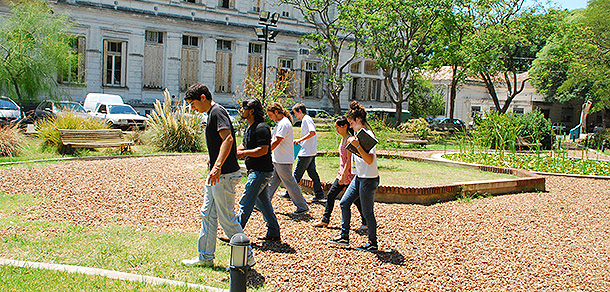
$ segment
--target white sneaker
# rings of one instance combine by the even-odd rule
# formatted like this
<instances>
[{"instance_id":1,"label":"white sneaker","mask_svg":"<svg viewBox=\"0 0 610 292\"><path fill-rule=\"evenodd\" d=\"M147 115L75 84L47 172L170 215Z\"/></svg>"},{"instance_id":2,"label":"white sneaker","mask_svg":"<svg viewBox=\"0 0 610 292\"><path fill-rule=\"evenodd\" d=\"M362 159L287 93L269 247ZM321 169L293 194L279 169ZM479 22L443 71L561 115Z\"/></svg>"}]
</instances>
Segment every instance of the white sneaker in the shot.
<instances>
[{"instance_id":1,"label":"white sneaker","mask_svg":"<svg viewBox=\"0 0 610 292\"><path fill-rule=\"evenodd\" d=\"M210 267L214 266L214 262L213 259L207 260L200 260L199 257L195 257L197 258L190 259L186 259L181 261L183 265L188 266L208 267Z\"/></svg>"}]
</instances>

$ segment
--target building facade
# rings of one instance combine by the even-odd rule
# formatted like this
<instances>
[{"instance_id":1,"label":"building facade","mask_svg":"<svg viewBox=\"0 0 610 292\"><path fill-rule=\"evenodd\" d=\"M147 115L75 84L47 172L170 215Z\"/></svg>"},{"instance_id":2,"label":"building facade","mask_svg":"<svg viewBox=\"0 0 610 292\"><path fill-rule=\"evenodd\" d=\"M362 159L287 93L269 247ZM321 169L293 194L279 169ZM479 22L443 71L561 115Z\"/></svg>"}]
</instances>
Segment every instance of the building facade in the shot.
<instances>
[{"instance_id":1,"label":"building facade","mask_svg":"<svg viewBox=\"0 0 610 292\"><path fill-rule=\"evenodd\" d=\"M116 0L61 0L53 2L54 10L69 14L74 24L70 31L74 35L73 48L79 56L79 61L68 74L59 74L58 79L65 95L81 103L88 92L99 92L119 95L142 114L150 113L156 100L163 100L162 90L166 88L177 100L181 100L188 86L195 83L205 83L213 92L215 100L228 107L237 106L234 99L248 73L254 73L253 68L262 65L265 46L263 41L259 41L254 29L259 27L259 13L264 10L279 13L281 17L274 30L279 31L274 43L269 43L267 55L267 78L272 82L280 71L291 70L294 74L294 85L297 99L312 107L330 107L330 103L323 97L322 85L316 82L316 75L323 74L321 60L304 45L296 42L313 29L305 23L301 15L289 5L277 5L272 1L250 0L172 0L166 1Z\"/></svg>"}]
</instances>

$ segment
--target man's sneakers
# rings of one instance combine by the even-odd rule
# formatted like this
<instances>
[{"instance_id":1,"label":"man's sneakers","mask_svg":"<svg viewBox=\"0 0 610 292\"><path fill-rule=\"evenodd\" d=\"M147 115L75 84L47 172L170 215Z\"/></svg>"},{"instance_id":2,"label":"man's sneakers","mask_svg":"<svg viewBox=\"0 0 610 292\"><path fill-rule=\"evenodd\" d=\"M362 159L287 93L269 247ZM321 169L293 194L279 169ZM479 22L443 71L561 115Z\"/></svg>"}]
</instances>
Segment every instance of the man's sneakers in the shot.
<instances>
[{"instance_id":1,"label":"man's sneakers","mask_svg":"<svg viewBox=\"0 0 610 292\"><path fill-rule=\"evenodd\" d=\"M195 257L197 258L181 260L181 263L186 266L195 267L213 267L214 265L214 261L213 259L207 260L200 260L199 257ZM249 267L253 267L256 263L254 256L250 256L247 260L247 264Z\"/></svg>"},{"instance_id":2,"label":"man's sneakers","mask_svg":"<svg viewBox=\"0 0 610 292\"><path fill-rule=\"evenodd\" d=\"M311 201L311 203L315 203L320 202L325 199L325 197L322 193L322 195L318 195L314 196L314 197Z\"/></svg>"},{"instance_id":3,"label":"man's sneakers","mask_svg":"<svg viewBox=\"0 0 610 292\"><path fill-rule=\"evenodd\" d=\"M373 244L370 242L368 242L368 243L360 247L356 248L358 250L369 252L377 252L378 250L378 246Z\"/></svg>"},{"instance_id":4,"label":"man's sneakers","mask_svg":"<svg viewBox=\"0 0 610 292\"><path fill-rule=\"evenodd\" d=\"M335 238L333 239L329 239L327 242L332 244L346 247L349 246L349 239L345 238L340 236L340 237Z\"/></svg>"},{"instance_id":5,"label":"man's sneakers","mask_svg":"<svg viewBox=\"0 0 610 292\"><path fill-rule=\"evenodd\" d=\"M294 212L290 213L290 215L295 216L303 215L307 213L308 211L309 213L309 209L305 209L303 210L298 210Z\"/></svg>"},{"instance_id":6,"label":"man's sneakers","mask_svg":"<svg viewBox=\"0 0 610 292\"><path fill-rule=\"evenodd\" d=\"M193 259L186 259L181 261L183 265L187 266L198 267L210 267L214 266L214 262L213 259L207 260L200 260L199 257L197 257Z\"/></svg>"}]
</instances>

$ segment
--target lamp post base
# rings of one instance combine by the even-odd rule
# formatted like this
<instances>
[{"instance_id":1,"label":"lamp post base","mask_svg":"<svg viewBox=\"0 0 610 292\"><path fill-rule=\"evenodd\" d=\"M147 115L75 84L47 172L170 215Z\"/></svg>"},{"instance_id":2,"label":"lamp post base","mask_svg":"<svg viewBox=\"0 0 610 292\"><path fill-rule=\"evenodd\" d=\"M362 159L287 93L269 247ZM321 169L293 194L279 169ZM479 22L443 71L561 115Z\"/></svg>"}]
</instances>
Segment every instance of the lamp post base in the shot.
<instances>
[{"instance_id":1,"label":"lamp post base","mask_svg":"<svg viewBox=\"0 0 610 292\"><path fill-rule=\"evenodd\" d=\"M242 268L230 267L230 283L229 292L245 292L246 290L247 274L250 268L246 267Z\"/></svg>"}]
</instances>

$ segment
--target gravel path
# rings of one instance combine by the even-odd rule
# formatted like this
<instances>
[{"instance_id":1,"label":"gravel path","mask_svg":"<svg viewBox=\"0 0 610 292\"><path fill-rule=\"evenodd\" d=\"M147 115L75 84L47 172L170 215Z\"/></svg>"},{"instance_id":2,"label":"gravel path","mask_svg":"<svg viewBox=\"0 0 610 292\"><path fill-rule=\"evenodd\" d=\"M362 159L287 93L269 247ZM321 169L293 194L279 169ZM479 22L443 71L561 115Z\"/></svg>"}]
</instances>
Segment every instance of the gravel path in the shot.
<instances>
[{"instance_id":1,"label":"gravel path","mask_svg":"<svg viewBox=\"0 0 610 292\"><path fill-rule=\"evenodd\" d=\"M379 225L378 234L381 251L375 254L358 251L353 248L365 244L366 236L352 233L350 249L330 247L325 240L337 235L340 222L340 209L336 206L329 229L317 229L309 226L323 214L323 205L313 204L310 214L296 218L287 216L295 207L288 201L275 196L273 201L282 231L282 243L265 243L253 240L258 263L255 268L267 284L279 291L490 291L610 291L610 181L574 178L547 177L547 192L514 194L478 200L471 203L451 202L431 206L375 203L375 211ZM198 232L200 220L198 214L202 199L201 169L206 166L206 155L189 156L135 158L95 161L78 161L47 165L0 170L0 190L10 193L33 193L50 199L42 207L41 218L51 220L69 220L80 224L101 225L112 223L139 225L144 228ZM254 212L245 231L252 238L264 234L265 228L260 213ZM357 228L358 220L353 220L352 228ZM239 193L244 185L238 185Z\"/></svg>"}]
</instances>

